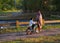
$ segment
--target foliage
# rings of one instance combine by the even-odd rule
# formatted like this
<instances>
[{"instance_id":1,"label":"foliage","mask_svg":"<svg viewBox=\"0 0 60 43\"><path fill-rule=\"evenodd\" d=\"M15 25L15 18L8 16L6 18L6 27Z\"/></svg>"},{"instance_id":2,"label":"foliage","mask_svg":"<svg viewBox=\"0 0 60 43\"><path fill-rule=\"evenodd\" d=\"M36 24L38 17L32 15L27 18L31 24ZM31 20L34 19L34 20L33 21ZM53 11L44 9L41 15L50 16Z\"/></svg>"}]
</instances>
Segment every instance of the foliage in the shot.
<instances>
[{"instance_id":1,"label":"foliage","mask_svg":"<svg viewBox=\"0 0 60 43\"><path fill-rule=\"evenodd\" d=\"M45 20L46 17L47 19L60 19L60 18L58 18L58 16L57 17L51 17L51 15L53 15L54 14L55 15L56 14L56 15L59 15L60 13L59 13L60 12L60 0L0 0L0 13L1 11L6 11L6 12L9 12L9 11L11 12L14 11L17 12L22 9L24 12L36 12L37 11L37 9L40 9L43 14ZM54 13L55 11L59 11L58 14L57 13ZM46 14L44 12L47 12ZM47 14L49 12L49 14ZM50 14L51 12L52 14ZM53 12L53 13L52 12Z\"/></svg>"},{"instance_id":2,"label":"foliage","mask_svg":"<svg viewBox=\"0 0 60 43\"><path fill-rule=\"evenodd\" d=\"M8 10L17 9L19 5L20 8L20 6L21 0L0 0L0 10Z\"/></svg>"},{"instance_id":3,"label":"foliage","mask_svg":"<svg viewBox=\"0 0 60 43\"><path fill-rule=\"evenodd\" d=\"M60 0L0 0L0 10L7 10L16 9L20 9L32 11L36 11L38 9L44 10L55 11L60 11L59 9L60 7Z\"/></svg>"},{"instance_id":4,"label":"foliage","mask_svg":"<svg viewBox=\"0 0 60 43\"><path fill-rule=\"evenodd\" d=\"M60 7L59 4L60 6L59 0L31 0L33 1L29 0L24 0L24 4L23 5L25 8L25 10L29 10L33 11L31 10L36 11L38 9L45 11L47 10L48 11L55 11L59 9ZM59 11L60 11L60 10L59 10Z\"/></svg>"},{"instance_id":5,"label":"foliage","mask_svg":"<svg viewBox=\"0 0 60 43\"><path fill-rule=\"evenodd\" d=\"M53 5L57 6L56 7L56 11L60 11L60 0L53 0Z\"/></svg>"}]
</instances>

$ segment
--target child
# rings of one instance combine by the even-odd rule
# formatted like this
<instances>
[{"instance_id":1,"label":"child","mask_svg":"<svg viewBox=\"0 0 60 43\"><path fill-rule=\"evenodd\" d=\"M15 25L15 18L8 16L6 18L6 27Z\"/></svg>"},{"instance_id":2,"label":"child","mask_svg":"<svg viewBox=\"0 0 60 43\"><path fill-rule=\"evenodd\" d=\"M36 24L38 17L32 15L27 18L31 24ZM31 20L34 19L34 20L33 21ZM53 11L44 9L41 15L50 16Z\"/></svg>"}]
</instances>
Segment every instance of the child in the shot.
<instances>
[{"instance_id":1,"label":"child","mask_svg":"<svg viewBox=\"0 0 60 43\"><path fill-rule=\"evenodd\" d=\"M34 23L33 18L31 18L29 24L30 30L33 31L34 30L35 22Z\"/></svg>"}]
</instances>

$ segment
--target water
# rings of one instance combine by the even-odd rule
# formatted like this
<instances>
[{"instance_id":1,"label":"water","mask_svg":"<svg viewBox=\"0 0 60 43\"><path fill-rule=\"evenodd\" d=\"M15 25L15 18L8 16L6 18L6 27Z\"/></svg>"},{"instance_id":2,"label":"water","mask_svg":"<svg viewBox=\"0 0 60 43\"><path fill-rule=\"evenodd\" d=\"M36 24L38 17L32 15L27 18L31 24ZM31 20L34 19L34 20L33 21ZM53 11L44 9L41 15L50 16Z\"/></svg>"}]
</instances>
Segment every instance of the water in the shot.
<instances>
[{"instance_id":1,"label":"water","mask_svg":"<svg viewBox=\"0 0 60 43\"><path fill-rule=\"evenodd\" d=\"M10 24L10 26L16 26L16 20L0 20L0 24L11 23L13 24ZM56 25L60 24L60 23L51 23L49 24L50 23L44 25ZM29 20L18 20L21 22L29 22ZM22 26L27 26L29 24L22 24L24 25L19 25ZM14 23L12 23L12 22L13 22Z\"/></svg>"},{"instance_id":2,"label":"water","mask_svg":"<svg viewBox=\"0 0 60 43\"><path fill-rule=\"evenodd\" d=\"M11 23L13 23L9 25L14 26L16 26L16 20L0 20L0 24ZM28 20L19 20L19 22L26 22L30 20ZM25 24L21 25L22 26Z\"/></svg>"}]
</instances>

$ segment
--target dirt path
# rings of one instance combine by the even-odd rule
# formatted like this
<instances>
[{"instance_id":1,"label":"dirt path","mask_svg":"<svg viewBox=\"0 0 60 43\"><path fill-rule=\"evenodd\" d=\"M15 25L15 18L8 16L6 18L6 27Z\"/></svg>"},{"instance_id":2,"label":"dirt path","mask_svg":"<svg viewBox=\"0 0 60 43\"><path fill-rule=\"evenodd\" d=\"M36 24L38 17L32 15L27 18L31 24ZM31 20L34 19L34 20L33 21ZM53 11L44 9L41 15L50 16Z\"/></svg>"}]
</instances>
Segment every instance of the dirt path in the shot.
<instances>
[{"instance_id":1,"label":"dirt path","mask_svg":"<svg viewBox=\"0 0 60 43\"><path fill-rule=\"evenodd\" d=\"M20 32L12 33L0 34L0 41L6 41L18 39L23 38L33 38L31 37L35 38L41 36L53 36L59 34L60 34L60 29L47 29L49 30L44 30L42 31L38 34L26 35L26 33L24 32Z\"/></svg>"}]
</instances>

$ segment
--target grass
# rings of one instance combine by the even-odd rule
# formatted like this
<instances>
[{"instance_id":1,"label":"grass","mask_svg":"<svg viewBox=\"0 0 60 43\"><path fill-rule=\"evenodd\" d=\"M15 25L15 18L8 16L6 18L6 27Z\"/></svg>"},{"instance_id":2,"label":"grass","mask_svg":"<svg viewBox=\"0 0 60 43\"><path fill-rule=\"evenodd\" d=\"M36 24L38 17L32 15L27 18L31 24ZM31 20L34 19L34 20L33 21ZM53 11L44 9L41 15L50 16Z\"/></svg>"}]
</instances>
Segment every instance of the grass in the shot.
<instances>
[{"instance_id":1,"label":"grass","mask_svg":"<svg viewBox=\"0 0 60 43\"><path fill-rule=\"evenodd\" d=\"M1 12L21 12L22 10L23 9L16 10L18 9L14 9L10 10L0 11Z\"/></svg>"},{"instance_id":2,"label":"grass","mask_svg":"<svg viewBox=\"0 0 60 43\"><path fill-rule=\"evenodd\" d=\"M0 42L3 43L60 43L60 35L57 35L53 36L41 36L38 38L25 38L19 39L8 41Z\"/></svg>"},{"instance_id":3,"label":"grass","mask_svg":"<svg viewBox=\"0 0 60 43\"><path fill-rule=\"evenodd\" d=\"M0 34L6 33L17 32L24 31L28 28L26 26L22 27L21 26L18 28L12 28L0 29ZM44 25L42 29L46 30L47 29L55 29L55 28L59 29L60 27L60 25Z\"/></svg>"},{"instance_id":4,"label":"grass","mask_svg":"<svg viewBox=\"0 0 60 43\"><path fill-rule=\"evenodd\" d=\"M23 10L8 10L6 11L2 11L5 12L21 12Z\"/></svg>"},{"instance_id":5,"label":"grass","mask_svg":"<svg viewBox=\"0 0 60 43\"><path fill-rule=\"evenodd\" d=\"M0 29L0 34L7 33L16 32L25 31L27 27L21 27L17 28L12 28Z\"/></svg>"},{"instance_id":6,"label":"grass","mask_svg":"<svg viewBox=\"0 0 60 43\"><path fill-rule=\"evenodd\" d=\"M60 28L60 24L55 24L57 25L45 25L44 24L43 29L59 29Z\"/></svg>"},{"instance_id":7,"label":"grass","mask_svg":"<svg viewBox=\"0 0 60 43\"><path fill-rule=\"evenodd\" d=\"M6 10L6 11L0 11L0 15L3 15L4 16L4 15L9 15L10 16L11 15L9 12L22 12L24 10L20 9L20 10ZM10 15L9 14L10 14Z\"/></svg>"},{"instance_id":8,"label":"grass","mask_svg":"<svg viewBox=\"0 0 60 43\"><path fill-rule=\"evenodd\" d=\"M41 36L37 38L18 38L20 39L16 38L16 40L4 41L0 42L1 43L60 43L60 35L56 35L54 36ZM1 34L4 33L16 32L25 31L27 27L19 27L18 29L14 28L16 29L6 29L0 30ZM46 25L42 27L44 28L42 29L51 29L60 28L60 25ZM1 33L1 31L2 31L2 32Z\"/></svg>"}]
</instances>

